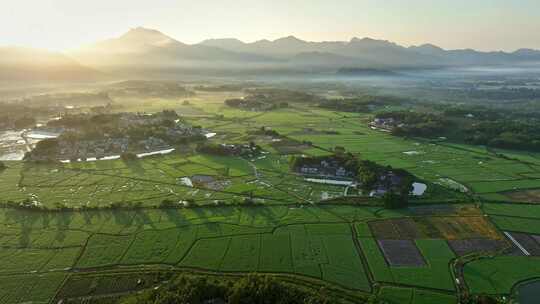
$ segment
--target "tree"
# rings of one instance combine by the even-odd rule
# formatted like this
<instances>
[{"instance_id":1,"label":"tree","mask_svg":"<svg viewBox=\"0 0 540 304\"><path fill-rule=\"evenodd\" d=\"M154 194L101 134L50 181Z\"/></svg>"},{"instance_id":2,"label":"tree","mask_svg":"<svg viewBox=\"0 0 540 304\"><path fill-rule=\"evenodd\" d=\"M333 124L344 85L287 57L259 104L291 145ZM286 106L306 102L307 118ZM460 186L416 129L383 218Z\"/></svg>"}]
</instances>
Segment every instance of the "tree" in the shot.
<instances>
[{"instance_id":1,"label":"tree","mask_svg":"<svg viewBox=\"0 0 540 304\"><path fill-rule=\"evenodd\" d=\"M121 159L126 162L131 162L136 161L138 160L138 156L136 154L129 152L125 152L120 155Z\"/></svg>"},{"instance_id":2,"label":"tree","mask_svg":"<svg viewBox=\"0 0 540 304\"><path fill-rule=\"evenodd\" d=\"M0 172L6 169L7 168L5 164L4 163L0 161Z\"/></svg>"},{"instance_id":3,"label":"tree","mask_svg":"<svg viewBox=\"0 0 540 304\"><path fill-rule=\"evenodd\" d=\"M334 149L334 154L335 152L336 156L343 156L345 154L346 150L344 147L340 146L336 146Z\"/></svg>"},{"instance_id":4,"label":"tree","mask_svg":"<svg viewBox=\"0 0 540 304\"><path fill-rule=\"evenodd\" d=\"M373 189L378 181L380 168L376 163L369 161L361 161L358 168L357 175L357 179L360 181L362 190L369 191Z\"/></svg>"},{"instance_id":5,"label":"tree","mask_svg":"<svg viewBox=\"0 0 540 304\"><path fill-rule=\"evenodd\" d=\"M169 199L165 199L160 203L159 208L165 209L172 208L178 206L175 202Z\"/></svg>"},{"instance_id":6,"label":"tree","mask_svg":"<svg viewBox=\"0 0 540 304\"><path fill-rule=\"evenodd\" d=\"M469 304L497 304L508 303L508 302L501 299L498 299L491 296L485 295L476 295L466 299L464 303Z\"/></svg>"},{"instance_id":7,"label":"tree","mask_svg":"<svg viewBox=\"0 0 540 304\"><path fill-rule=\"evenodd\" d=\"M383 198L384 206L387 209L397 209L406 208L408 204L408 194L405 196L401 194L398 194L393 191L389 191L384 194Z\"/></svg>"},{"instance_id":8,"label":"tree","mask_svg":"<svg viewBox=\"0 0 540 304\"><path fill-rule=\"evenodd\" d=\"M306 289L282 282L269 276L255 275L249 275L238 279L230 280L218 280L200 276L181 276L175 279L158 289L151 289L128 297L120 301L121 304L135 304L152 303L157 304L180 303L186 303L197 304L219 302L234 304L279 303L282 304L322 304L335 303L336 301L331 301L325 289L318 290L318 293L314 290Z\"/></svg>"}]
</instances>

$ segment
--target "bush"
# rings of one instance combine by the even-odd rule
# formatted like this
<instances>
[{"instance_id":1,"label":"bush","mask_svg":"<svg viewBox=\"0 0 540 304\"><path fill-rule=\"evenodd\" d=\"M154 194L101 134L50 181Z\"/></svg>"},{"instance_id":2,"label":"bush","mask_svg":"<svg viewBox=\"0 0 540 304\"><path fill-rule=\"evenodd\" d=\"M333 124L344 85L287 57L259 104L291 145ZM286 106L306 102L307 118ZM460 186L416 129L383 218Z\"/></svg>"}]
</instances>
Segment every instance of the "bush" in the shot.
<instances>
[{"instance_id":1,"label":"bush","mask_svg":"<svg viewBox=\"0 0 540 304\"><path fill-rule=\"evenodd\" d=\"M205 277L199 276L180 276L170 283L158 289L151 290L125 298L118 303L125 304L133 304L152 303L156 304L175 303L190 303L194 304L205 303L253 304L260 303L305 304L318 304L335 303L339 301L330 301L323 288L317 292L310 290L300 288L293 285L281 282L269 276L255 275L250 275L239 279L233 280L211 280Z\"/></svg>"},{"instance_id":2,"label":"bush","mask_svg":"<svg viewBox=\"0 0 540 304\"><path fill-rule=\"evenodd\" d=\"M384 207L387 209L399 209L406 208L408 205L408 194L404 195L402 195L398 194L393 191L388 191L390 192L385 193L383 197Z\"/></svg>"},{"instance_id":3,"label":"bush","mask_svg":"<svg viewBox=\"0 0 540 304\"><path fill-rule=\"evenodd\" d=\"M138 156L136 154L129 152L125 152L121 154L120 158L124 161L129 162L136 161L138 160Z\"/></svg>"}]
</instances>

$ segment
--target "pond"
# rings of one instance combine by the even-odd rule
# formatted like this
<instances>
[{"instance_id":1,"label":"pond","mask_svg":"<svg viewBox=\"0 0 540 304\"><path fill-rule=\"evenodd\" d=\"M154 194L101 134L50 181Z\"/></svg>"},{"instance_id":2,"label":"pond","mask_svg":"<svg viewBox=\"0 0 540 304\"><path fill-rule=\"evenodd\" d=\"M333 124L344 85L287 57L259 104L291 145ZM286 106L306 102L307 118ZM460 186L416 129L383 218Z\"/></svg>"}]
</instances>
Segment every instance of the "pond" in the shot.
<instances>
[{"instance_id":1,"label":"pond","mask_svg":"<svg viewBox=\"0 0 540 304\"><path fill-rule=\"evenodd\" d=\"M415 196L422 196L427 189L427 185L423 183L420 183L417 182L413 183L413 189L412 194Z\"/></svg>"},{"instance_id":2,"label":"pond","mask_svg":"<svg viewBox=\"0 0 540 304\"><path fill-rule=\"evenodd\" d=\"M537 304L540 298L540 280L536 280L529 283L525 283L519 286L517 291L517 295L518 303L523 304Z\"/></svg>"}]
</instances>

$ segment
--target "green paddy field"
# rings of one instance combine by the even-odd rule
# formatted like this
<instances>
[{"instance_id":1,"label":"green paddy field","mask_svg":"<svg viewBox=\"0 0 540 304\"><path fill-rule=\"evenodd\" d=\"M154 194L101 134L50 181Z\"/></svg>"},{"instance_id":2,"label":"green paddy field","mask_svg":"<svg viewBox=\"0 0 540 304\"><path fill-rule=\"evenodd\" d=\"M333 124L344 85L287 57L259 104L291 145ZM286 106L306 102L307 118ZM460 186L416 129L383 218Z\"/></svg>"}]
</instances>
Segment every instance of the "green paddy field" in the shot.
<instances>
[{"instance_id":1,"label":"green paddy field","mask_svg":"<svg viewBox=\"0 0 540 304\"><path fill-rule=\"evenodd\" d=\"M540 154L495 150L453 143L438 139L399 138L368 127L369 115L333 112L301 105L269 112L248 112L227 108L217 100L177 108L190 122L217 133L210 141L232 143L256 142L268 153L253 159L196 154L190 147L179 147L170 155L147 157L133 164L117 160L63 164L31 164L23 162L6 162L8 168L0 173L0 244L0 288L0 303L55 303L62 298L73 301L128 293L162 284L164 275L184 272L233 277L253 273L264 273L311 288L325 287L342 296L342 303L360 303L373 294L389 303L457 303L460 298L470 294L512 296L516 284L539 278L540 257L534 254L524 255L502 253L513 245L505 238L504 231L540 236L540 204L540 200L521 201L521 194L540 188ZM337 145L363 158L411 172L429 188L422 197L412 199L410 209L386 211L378 200L347 192L345 187L311 183L289 171L289 161L292 154L329 155ZM408 221L415 232L405 237L395 237L414 245L419 255L423 265L391 266L380 244L380 232L373 222L386 220ZM479 238L505 242L500 252L485 252L480 248L473 248L475 253L459 256L452 247L453 241ZM268 126L287 139L279 143L251 132ZM211 176L215 183L192 187L182 182L182 177ZM464 227L457 219L466 217L474 224ZM32 209L17 208L21 202L39 207ZM171 105L163 101L160 108Z\"/></svg>"}]
</instances>

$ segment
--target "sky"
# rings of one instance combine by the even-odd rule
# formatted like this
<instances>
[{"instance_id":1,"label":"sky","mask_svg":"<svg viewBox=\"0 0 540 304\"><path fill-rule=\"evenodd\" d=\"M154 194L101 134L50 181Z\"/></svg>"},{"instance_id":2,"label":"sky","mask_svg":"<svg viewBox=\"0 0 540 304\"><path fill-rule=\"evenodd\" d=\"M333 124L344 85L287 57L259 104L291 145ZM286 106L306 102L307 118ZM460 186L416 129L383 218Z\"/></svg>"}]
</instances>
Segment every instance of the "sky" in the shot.
<instances>
[{"instance_id":1,"label":"sky","mask_svg":"<svg viewBox=\"0 0 540 304\"><path fill-rule=\"evenodd\" d=\"M0 46L23 46L43 48L54 50L68 50L97 41L118 36L132 28L140 26L156 29L184 43L196 43L209 38L236 38L248 42L263 39L274 39L291 35L311 41L348 40L353 37L367 37L388 40L407 46L431 43L447 49L472 48L479 50L498 50L511 51L521 48L540 48L540 0L534 0L213 0L6 0L2 0L0 4Z\"/></svg>"}]
</instances>

